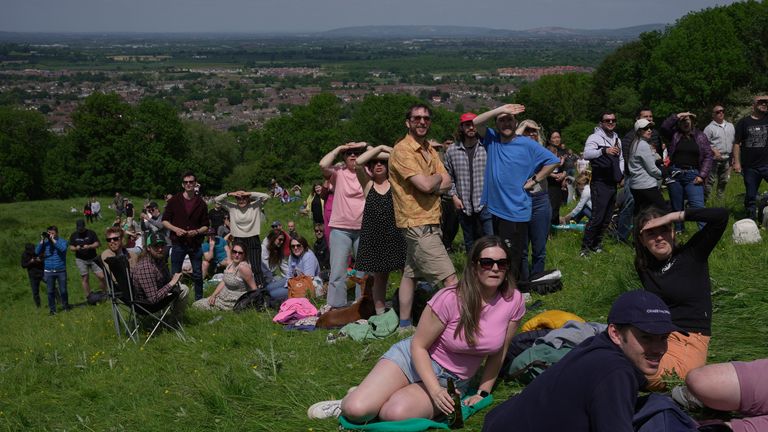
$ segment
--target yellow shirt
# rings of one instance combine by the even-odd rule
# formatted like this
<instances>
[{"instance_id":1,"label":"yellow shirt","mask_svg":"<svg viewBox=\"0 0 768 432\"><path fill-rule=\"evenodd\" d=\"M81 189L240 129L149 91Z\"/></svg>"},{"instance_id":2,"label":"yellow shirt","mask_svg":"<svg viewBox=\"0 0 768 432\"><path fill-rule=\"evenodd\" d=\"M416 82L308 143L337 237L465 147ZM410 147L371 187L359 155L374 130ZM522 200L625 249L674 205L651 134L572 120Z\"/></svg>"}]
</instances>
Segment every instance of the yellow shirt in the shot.
<instances>
[{"instance_id":1,"label":"yellow shirt","mask_svg":"<svg viewBox=\"0 0 768 432\"><path fill-rule=\"evenodd\" d=\"M427 149L431 160L426 159L421 150L422 146L409 135L407 135L395 145L389 160L389 179L392 188L395 218L397 227L404 228L440 223L441 212L440 201L440 195L435 193L425 193L418 190L409 179L415 175L420 174L428 177L432 175L447 173L437 153L431 146Z\"/></svg>"}]
</instances>

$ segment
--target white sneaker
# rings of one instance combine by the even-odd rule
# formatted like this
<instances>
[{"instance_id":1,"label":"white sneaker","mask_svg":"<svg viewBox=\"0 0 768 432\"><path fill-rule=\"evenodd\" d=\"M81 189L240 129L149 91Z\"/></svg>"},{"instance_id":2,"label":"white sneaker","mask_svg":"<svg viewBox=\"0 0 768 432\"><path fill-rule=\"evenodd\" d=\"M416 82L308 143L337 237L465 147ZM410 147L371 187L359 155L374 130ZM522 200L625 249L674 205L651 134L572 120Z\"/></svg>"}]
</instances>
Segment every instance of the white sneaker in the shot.
<instances>
[{"instance_id":1,"label":"white sneaker","mask_svg":"<svg viewBox=\"0 0 768 432\"><path fill-rule=\"evenodd\" d=\"M699 410L703 409L704 407L703 403L701 402L694 396L689 392L686 386L682 385L673 388L671 392L671 398L679 405L688 411Z\"/></svg>"},{"instance_id":2,"label":"white sneaker","mask_svg":"<svg viewBox=\"0 0 768 432\"><path fill-rule=\"evenodd\" d=\"M309 407L307 414L309 419L318 419L337 418L341 412L341 400L330 400L326 401L323 401L316 403Z\"/></svg>"}]
</instances>

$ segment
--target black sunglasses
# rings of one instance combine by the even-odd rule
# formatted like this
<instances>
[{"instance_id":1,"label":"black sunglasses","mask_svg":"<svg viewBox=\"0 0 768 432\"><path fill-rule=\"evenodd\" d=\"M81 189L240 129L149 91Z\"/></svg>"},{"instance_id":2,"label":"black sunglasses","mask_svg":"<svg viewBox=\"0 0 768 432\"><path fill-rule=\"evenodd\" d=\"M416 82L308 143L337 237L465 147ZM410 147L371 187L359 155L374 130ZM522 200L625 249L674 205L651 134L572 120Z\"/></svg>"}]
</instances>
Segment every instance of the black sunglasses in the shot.
<instances>
[{"instance_id":1,"label":"black sunglasses","mask_svg":"<svg viewBox=\"0 0 768 432\"><path fill-rule=\"evenodd\" d=\"M345 156L358 156L362 154L364 152L361 150L348 150L345 152Z\"/></svg>"},{"instance_id":2,"label":"black sunglasses","mask_svg":"<svg viewBox=\"0 0 768 432\"><path fill-rule=\"evenodd\" d=\"M488 271L493 269L494 263L498 267L499 271L506 271L509 267L510 263L508 259L504 259L496 260L489 258L481 258L476 261L480 265L481 269Z\"/></svg>"},{"instance_id":3,"label":"black sunglasses","mask_svg":"<svg viewBox=\"0 0 768 432\"><path fill-rule=\"evenodd\" d=\"M107 240L105 241L110 242L118 242L120 239L120 237L109 237L105 239Z\"/></svg>"},{"instance_id":4,"label":"black sunglasses","mask_svg":"<svg viewBox=\"0 0 768 432\"><path fill-rule=\"evenodd\" d=\"M612 124L616 123L617 120L615 119L603 119L602 121L603 123Z\"/></svg>"}]
</instances>

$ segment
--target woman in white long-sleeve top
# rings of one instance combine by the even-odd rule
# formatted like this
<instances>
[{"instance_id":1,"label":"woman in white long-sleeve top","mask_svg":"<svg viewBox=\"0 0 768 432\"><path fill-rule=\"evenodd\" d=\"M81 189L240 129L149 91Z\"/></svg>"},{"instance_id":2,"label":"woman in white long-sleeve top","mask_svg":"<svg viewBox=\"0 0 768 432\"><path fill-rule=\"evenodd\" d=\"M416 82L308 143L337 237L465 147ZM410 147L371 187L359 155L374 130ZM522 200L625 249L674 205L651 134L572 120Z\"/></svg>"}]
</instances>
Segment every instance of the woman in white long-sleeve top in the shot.
<instances>
[{"instance_id":1,"label":"woman in white long-sleeve top","mask_svg":"<svg viewBox=\"0 0 768 432\"><path fill-rule=\"evenodd\" d=\"M235 191L222 194L216 197L215 201L229 210L230 230L233 240L242 242L247 250L248 259L252 269L255 281L258 286L263 286L263 277L260 259L262 253L261 249L260 230L263 217L262 207L270 196L264 193L256 192ZM236 197L236 203L229 201L226 197Z\"/></svg>"}]
</instances>

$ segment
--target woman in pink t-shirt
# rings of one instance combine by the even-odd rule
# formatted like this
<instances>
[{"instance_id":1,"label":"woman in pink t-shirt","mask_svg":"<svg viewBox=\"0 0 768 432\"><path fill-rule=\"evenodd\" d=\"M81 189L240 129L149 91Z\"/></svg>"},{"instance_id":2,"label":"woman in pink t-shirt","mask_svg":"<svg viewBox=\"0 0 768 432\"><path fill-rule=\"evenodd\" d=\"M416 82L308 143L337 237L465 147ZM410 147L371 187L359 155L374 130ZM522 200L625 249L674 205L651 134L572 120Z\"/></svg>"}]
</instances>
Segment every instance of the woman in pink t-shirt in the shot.
<instances>
[{"instance_id":1,"label":"woman in pink t-shirt","mask_svg":"<svg viewBox=\"0 0 768 432\"><path fill-rule=\"evenodd\" d=\"M328 225L330 229L330 234L327 240L330 253L330 274L327 298L327 304L335 308L344 307L347 303L347 294L345 281L348 262L348 256L356 256L359 241L363 210L365 203L365 196L356 174L356 158L364 152L367 144L363 142L351 142L337 147L324 156L319 163L324 175L329 178L329 182L333 185L334 197L332 205L332 211ZM344 162L342 166L334 166L333 163L340 154Z\"/></svg>"},{"instance_id":2,"label":"woman in pink t-shirt","mask_svg":"<svg viewBox=\"0 0 768 432\"><path fill-rule=\"evenodd\" d=\"M412 418L430 418L453 412L453 401L446 388L448 379L453 379L461 393L466 392L468 383L485 359L485 366L477 393L463 401L468 405L475 404L491 392L511 340L525 311L524 301L509 273L509 251L502 239L496 236L486 236L476 241L471 251L463 277L457 286L443 288L431 299L421 316L416 332L413 337L396 343L385 353L359 386L342 400L318 402L308 409L309 418L328 418L342 414L352 422L362 423L377 417L384 422Z\"/></svg>"}]
</instances>

